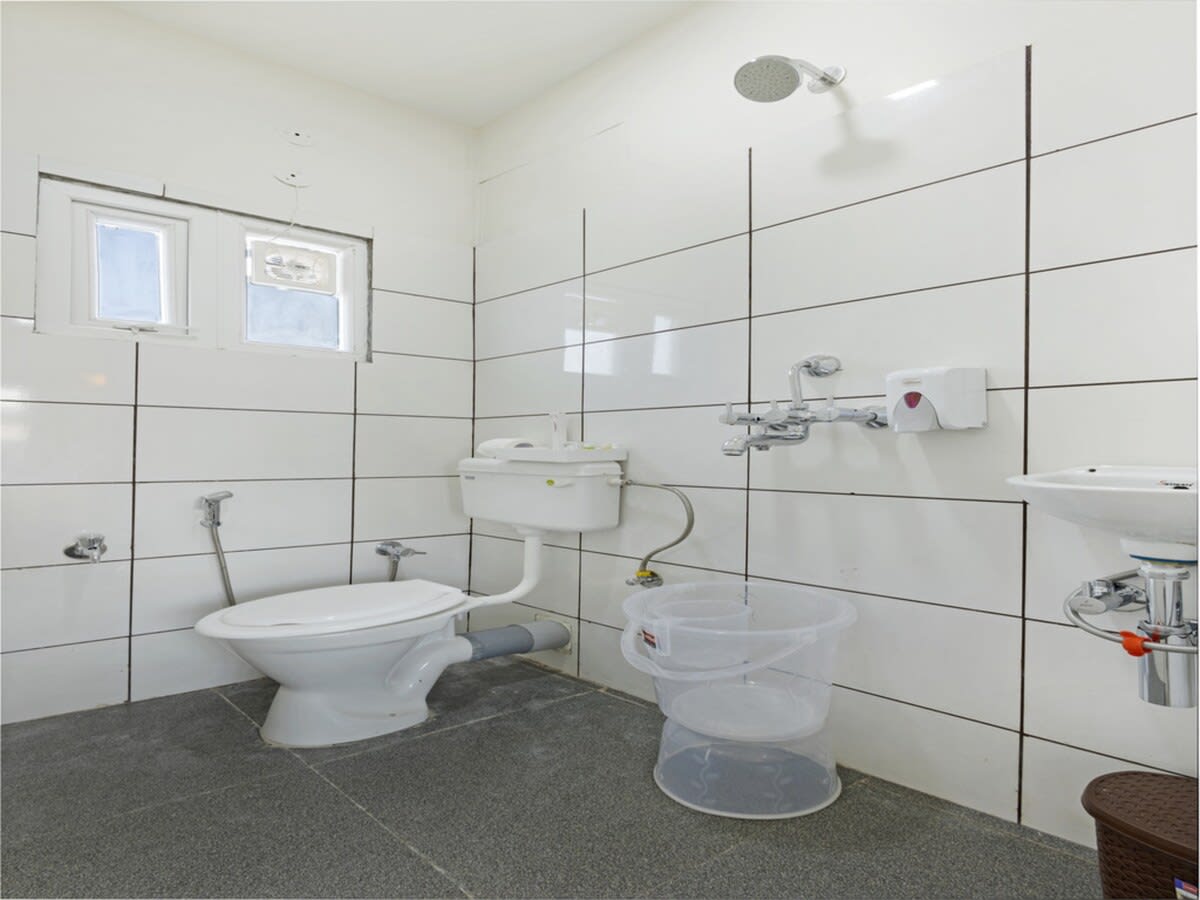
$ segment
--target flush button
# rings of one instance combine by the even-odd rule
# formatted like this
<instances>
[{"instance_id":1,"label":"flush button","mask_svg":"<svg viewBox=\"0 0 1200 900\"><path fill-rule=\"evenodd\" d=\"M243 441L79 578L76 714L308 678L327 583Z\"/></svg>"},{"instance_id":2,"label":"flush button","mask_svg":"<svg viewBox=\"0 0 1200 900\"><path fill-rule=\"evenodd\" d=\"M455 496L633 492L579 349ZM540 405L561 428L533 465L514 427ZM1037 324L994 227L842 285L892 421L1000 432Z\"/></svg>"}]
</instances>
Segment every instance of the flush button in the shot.
<instances>
[{"instance_id":1,"label":"flush button","mask_svg":"<svg viewBox=\"0 0 1200 900\"><path fill-rule=\"evenodd\" d=\"M906 406L910 409L915 409L922 399L922 395L920 392L912 391L904 394L903 399Z\"/></svg>"}]
</instances>

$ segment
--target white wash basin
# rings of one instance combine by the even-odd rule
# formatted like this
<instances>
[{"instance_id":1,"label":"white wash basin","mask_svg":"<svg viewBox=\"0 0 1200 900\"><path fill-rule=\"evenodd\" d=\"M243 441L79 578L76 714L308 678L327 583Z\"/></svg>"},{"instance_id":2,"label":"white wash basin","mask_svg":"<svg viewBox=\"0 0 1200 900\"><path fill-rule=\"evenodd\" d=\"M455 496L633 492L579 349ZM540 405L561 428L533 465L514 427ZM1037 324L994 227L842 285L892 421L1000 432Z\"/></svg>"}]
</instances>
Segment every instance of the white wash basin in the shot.
<instances>
[{"instance_id":1,"label":"white wash basin","mask_svg":"<svg viewBox=\"0 0 1200 900\"><path fill-rule=\"evenodd\" d=\"M1020 496L1032 506L1056 517L1119 535L1125 552L1136 557L1194 563L1197 557L1197 470L1193 468L1122 466L1085 466L1044 474L1014 476L1007 479Z\"/></svg>"}]
</instances>

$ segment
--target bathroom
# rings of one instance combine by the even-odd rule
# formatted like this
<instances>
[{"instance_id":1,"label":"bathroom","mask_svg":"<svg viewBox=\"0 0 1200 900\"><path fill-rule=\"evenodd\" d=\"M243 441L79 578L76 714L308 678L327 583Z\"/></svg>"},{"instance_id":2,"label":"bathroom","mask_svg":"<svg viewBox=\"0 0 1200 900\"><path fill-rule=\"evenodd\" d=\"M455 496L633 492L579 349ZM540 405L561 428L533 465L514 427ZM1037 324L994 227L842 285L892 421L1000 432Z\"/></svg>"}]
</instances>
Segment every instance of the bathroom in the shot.
<instances>
[{"instance_id":1,"label":"bathroom","mask_svg":"<svg viewBox=\"0 0 1200 900\"><path fill-rule=\"evenodd\" d=\"M485 897L1112 897L1084 790L1110 773L1196 777L1195 557L1131 548L1128 535L1055 515L1043 504L1051 473L1159 472L1147 494L1190 533L1151 536L1196 550L1196 5L1188 0L597 2L16 2L0 5L0 527L0 891L4 896ZM747 584L851 611L824 681L832 788L825 808L760 820L689 809L657 781L664 696L637 660L659 651L630 616L660 590L739 591ZM317 706L363 655L346 643L409 602L439 629L410 675L412 702L381 723L370 689L343 688L352 711ZM555 529L533 500L484 497L506 464L557 500L595 483L606 517ZM342 641L338 663L271 660L243 648L263 626ZM155 303L104 315L103 240L115 254L153 246L154 277L126 259L109 285L150 284ZM1160 591L1180 599L1179 652L1150 648L1128 596L1153 609ZM280 664L321 673L312 696L277 692ZM328 606L281 607L300 592L361 616L333 634ZM285 313L272 297L308 297Z\"/></svg>"}]
</instances>

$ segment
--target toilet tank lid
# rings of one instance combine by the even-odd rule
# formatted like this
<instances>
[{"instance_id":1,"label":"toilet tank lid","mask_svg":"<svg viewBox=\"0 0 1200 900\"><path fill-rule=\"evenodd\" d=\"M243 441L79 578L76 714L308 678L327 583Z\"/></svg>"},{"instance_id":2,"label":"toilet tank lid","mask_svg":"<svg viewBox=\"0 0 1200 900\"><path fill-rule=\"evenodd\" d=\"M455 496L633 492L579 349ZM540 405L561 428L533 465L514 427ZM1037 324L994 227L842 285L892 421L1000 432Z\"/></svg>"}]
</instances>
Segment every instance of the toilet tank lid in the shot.
<instances>
[{"instance_id":1,"label":"toilet tank lid","mask_svg":"<svg viewBox=\"0 0 1200 900\"><path fill-rule=\"evenodd\" d=\"M407 621L442 612L462 603L466 596L457 588L418 579L402 581L338 586L281 594L239 604L224 611L221 619L224 624L245 628L265 628L285 626L331 626L337 631L352 623L361 627Z\"/></svg>"}]
</instances>

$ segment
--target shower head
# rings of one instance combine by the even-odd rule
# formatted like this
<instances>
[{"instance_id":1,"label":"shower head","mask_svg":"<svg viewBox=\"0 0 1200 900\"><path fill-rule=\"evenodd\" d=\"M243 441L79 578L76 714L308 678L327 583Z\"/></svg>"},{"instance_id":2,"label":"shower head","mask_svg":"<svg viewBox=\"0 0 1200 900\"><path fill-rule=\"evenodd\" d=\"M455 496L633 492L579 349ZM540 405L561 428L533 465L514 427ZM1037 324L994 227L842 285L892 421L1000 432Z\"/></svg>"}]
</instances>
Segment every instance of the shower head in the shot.
<instances>
[{"instance_id":1,"label":"shower head","mask_svg":"<svg viewBox=\"0 0 1200 900\"><path fill-rule=\"evenodd\" d=\"M753 59L739 68L734 77L735 88L743 97L756 102L774 102L791 95L801 83L803 72L810 76L808 87L810 92L819 93L824 92L840 83L845 78L845 68L838 66L831 66L823 70L803 60L776 55L768 55Z\"/></svg>"}]
</instances>

